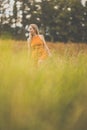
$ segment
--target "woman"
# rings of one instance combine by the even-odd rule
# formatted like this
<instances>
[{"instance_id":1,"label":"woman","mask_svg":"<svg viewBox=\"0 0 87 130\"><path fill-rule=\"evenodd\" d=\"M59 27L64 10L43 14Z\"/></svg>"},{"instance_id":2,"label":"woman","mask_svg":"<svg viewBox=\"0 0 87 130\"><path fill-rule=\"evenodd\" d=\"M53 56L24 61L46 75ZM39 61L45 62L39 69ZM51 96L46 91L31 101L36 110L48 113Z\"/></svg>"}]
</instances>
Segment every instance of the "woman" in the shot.
<instances>
[{"instance_id":1,"label":"woman","mask_svg":"<svg viewBox=\"0 0 87 130\"><path fill-rule=\"evenodd\" d=\"M35 60L33 61L37 64L40 64L42 62L50 55L51 55L48 47L43 36L44 35L40 35L39 32L38 26L35 24L30 24L29 29L29 33L28 46L32 60Z\"/></svg>"}]
</instances>

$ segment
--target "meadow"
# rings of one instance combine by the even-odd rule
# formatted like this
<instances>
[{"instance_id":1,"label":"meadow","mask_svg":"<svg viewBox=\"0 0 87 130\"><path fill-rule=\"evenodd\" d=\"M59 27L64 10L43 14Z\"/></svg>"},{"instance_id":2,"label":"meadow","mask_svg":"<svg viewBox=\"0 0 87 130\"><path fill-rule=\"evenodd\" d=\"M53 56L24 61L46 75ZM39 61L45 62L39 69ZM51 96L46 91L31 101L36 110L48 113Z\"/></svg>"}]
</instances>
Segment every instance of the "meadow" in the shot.
<instances>
[{"instance_id":1,"label":"meadow","mask_svg":"<svg viewBox=\"0 0 87 130\"><path fill-rule=\"evenodd\" d=\"M29 58L27 46L27 41L16 41L7 39L9 40L0 40L0 130L87 130L87 100L86 102L87 96L87 44L83 43L55 43L54 44L49 42L47 43L51 51L52 55L50 58L38 67L33 66Z\"/></svg>"}]
</instances>

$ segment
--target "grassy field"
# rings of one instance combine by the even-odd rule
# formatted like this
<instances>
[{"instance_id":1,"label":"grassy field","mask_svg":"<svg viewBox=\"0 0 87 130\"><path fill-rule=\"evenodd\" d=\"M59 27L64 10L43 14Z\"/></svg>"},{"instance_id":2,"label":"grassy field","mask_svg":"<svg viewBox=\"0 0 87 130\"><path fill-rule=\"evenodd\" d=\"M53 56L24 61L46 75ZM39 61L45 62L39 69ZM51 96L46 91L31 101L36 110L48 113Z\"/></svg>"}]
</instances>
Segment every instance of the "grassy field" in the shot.
<instances>
[{"instance_id":1,"label":"grassy field","mask_svg":"<svg viewBox=\"0 0 87 130\"><path fill-rule=\"evenodd\" d=\"M87 100L86 102L87 96L87 44L83 44L79 43L80 44L68 43L67 44L61 43L47 43L52 53L52 57L50 57L47 61L37 68L31 65L33 64L30 62L27 47L27 43L22 41L4 40L0 40L0 130L87 130Z\"/></svg>"}]
</instances>

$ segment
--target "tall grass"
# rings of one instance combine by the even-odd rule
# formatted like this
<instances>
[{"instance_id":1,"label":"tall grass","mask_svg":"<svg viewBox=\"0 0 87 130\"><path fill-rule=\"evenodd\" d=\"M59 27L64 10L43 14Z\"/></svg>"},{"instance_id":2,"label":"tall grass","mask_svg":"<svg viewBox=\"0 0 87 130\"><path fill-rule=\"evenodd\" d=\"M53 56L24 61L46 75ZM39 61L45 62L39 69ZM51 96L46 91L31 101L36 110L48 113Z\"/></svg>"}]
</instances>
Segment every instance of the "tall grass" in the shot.
<instances>
[{"instance_id":1,"label":"tall grass","mask_svg":"<svg viewBox=\"0 0 87 130\"><path fill-rule=\"evenodd\" d=\"M0 130L86 130L87 128L87 100L86 102L87 96L87 53L86 51L87 45L83 45L81 44L77 45L71 44L55 44L55 45L48 43L49 48L50 47L53 54L51 58L50 58L44 63L41 66L37 67L32 66L32 64L29 59L27 51L27 47L26 42L21 42L9 40L8 41L4 40L0 40Z\"/></svg>"}]
</instances>

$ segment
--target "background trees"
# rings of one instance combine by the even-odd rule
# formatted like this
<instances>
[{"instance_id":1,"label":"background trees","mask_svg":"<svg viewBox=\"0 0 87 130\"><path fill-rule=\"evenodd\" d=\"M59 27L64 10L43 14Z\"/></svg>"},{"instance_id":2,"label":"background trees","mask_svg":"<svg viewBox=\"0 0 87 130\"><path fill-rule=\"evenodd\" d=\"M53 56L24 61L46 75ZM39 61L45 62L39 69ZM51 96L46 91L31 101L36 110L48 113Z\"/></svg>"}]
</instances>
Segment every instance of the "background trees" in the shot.
<instances>
[{"instance_id":1,"label":"background trees","mask_svg":"<svg viewBox=\"0 0 87 130\"><path fill-rule=\"evenodd\" d=\"M81 0L39 0L1 0L0 3L0 34L1 36L4 32L8 32L12 34L15 38L20 39L25 39L28 37L27 28L30 23L35 23L40 27L41 33L43 33L45 36L47 40L56 41L61 41L68 42L66 41L81 42L87 42L87 36L86 38L87 30L87 3L84 7L81 3Z\"/></svg>"}]
</instances>

